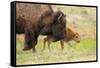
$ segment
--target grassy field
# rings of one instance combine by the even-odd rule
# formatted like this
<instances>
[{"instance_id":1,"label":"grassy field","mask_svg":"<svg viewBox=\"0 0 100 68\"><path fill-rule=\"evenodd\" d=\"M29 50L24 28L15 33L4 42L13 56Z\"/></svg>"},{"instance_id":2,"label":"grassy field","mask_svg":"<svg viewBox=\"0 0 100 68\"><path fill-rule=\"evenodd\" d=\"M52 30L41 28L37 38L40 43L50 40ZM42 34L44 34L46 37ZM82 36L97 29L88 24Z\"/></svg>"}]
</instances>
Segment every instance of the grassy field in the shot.
<instances>
[{"instance_id":1,"label":"grassy field","mask_svg":"<svg viewBox=\"0 0 100 68\"><path fill-rule=\"evenodd\" d=\"M68 46L65 42L65 46L63 52L61 49L59 42L53 43L51 45L51 50L50 52L46 46L46 49L43 51L42 52L43 46L43 37L41 36L39 37L39 41L36 47L37 51L38 52L34 53L31 51L22 51L22 49L24 46L24 40L23 42L24 38L23 35L16 35L20 37L18 38L17 39L17 49L16 53L17 55L16 59L17 65L28 64L35 64L50 63L54 63L65 62L69 62L84 61L89 61L96 60L96 41L92 39L87 39L81 40L80 44L74 43L73 42L72 47Z\"/></svg>"},{"instance_id":2,"label":"grassy field","mask_svg":"<svg viewBox=\"0 0 100 68\"><path fill-rule=\"evenodd\" d=\"M74 43L73 42L72 47L68 46L69 45L65 43L64 49L62 52L59 42L53 43L51 45L51 51L48 50L48 46L44 51L42 51L43 47L43 36L40 36L38 40L38 43L36 47L37 52L35 53L34 53L31 51L24 51L26 52L22 51L22 50L24 46L24 35L18 35L17 33L16 38L17 38L16 41L16 57L17 55L16 60L17 65L21 65L25 64L23 65L30 64L35 64L52 63L68 62L85 61L89 61L96 60L96 8L87 7L83 7L67 6L60 6L54 5L52 6L54 10L54 11L59 10L60 10L66 14L67 26L68 27L75 31L75 32L79 32L79 33L81 37L81 39L80 44Z\"/></svg>"}]
</instances>

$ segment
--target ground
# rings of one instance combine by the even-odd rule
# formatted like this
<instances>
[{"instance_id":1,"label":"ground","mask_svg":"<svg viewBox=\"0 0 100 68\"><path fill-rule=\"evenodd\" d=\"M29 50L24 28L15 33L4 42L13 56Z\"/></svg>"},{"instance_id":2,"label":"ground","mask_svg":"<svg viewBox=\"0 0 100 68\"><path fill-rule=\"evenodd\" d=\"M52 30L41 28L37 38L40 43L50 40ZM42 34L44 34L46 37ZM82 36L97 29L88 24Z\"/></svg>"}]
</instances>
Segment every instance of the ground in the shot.
<instances>
[{"instance_id":1,"label":"ground","mask_svg":"<svg viewBox=\"0 0 100 68\"><path fill-rule=\"evenodd\" d=\"M24 46L24 40L23 42L24 38L24 35L17 35L17 46L16 44L17 52L16 50L17 58L16 56L17 65L21 65L24 64L24 65L31 64L36 64L51 63L56 63L65 62L69 62L84 61L92 61L96 60L96 41L92 39L86 39L80 40L82 41L78 44L79 43L74 43L73 42L72 47L71 47L67 45L69 44L65 43L64 49L62 52L59 42L53 43L51 45L51 51L48 50L47 45L46 48L44 51L42 51L43 47L43 36L41 36L39 37L39 41L36 47L37 52L35 53L34 53L31 51L22 51L22 49Z\"/></svg>"}]
</instances>

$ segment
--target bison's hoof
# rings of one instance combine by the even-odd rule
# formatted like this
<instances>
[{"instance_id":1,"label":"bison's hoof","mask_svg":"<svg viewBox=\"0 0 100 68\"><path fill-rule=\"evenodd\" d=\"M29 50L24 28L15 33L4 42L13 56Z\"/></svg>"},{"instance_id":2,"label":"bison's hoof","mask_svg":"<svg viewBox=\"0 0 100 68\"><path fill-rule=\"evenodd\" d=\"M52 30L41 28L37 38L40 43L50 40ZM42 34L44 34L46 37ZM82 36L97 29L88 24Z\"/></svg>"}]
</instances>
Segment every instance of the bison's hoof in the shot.
<instances>
[{"instance_id":1,"label":"bison's hoof","mask_svg":"<svg viewBox=\"0 0 100 68\"><path fill-rule=\"evenodd\" d=\"M24 48L23 51L31 50L31 48Z\"/></svg>"}]
</instances>

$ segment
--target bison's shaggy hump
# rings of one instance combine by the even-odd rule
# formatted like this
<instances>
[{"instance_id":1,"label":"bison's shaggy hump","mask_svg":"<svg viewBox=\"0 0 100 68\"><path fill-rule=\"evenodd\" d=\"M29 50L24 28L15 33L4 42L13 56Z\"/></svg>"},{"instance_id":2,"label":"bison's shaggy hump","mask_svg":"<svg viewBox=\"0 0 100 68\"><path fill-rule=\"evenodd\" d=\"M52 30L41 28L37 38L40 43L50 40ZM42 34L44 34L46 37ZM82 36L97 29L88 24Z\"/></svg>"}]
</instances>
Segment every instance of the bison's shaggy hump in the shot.
<instances>
[{"instance_id":1,"label":"bison's shaggy hump","mask_svg":"<svg viewBox=\"0 0 100 68\"><path fill-rule=\"evenodd\" d=\"M26 4L26 3L16 3L16 33L24 33L25 23L31 23L32 26L32 23L34 24L35 23L35 24L38 24L38 22L37 23L35 23L36 21L41 21L39 19L40 19L46 16L46 17L53 13L53 11L50 5L40 5L40 4ZM26 22L27 20L28 22ZM45 24L47 24L46 22ZM33 22L31 23L31 22ZM44 20L43 21L44 21ZM39 22L40 23L40 22Z\"/></svg>"},{"instance_id":2,"label":"bison's shaggy hump","mask_svg":"<svg viewBox=\"0 0 100 68\"><path fill-rule=\"evenodd\" d=\"M42 17L40 16L43 15L45 12L52 13L53 11L49 5L45 5L35 4L27 4L21 3L17 3L16 6L16 14L18 18L20 16L26 19L28 19L32 18L32 20L38 17Z\"/></svg>"}]
</instances>

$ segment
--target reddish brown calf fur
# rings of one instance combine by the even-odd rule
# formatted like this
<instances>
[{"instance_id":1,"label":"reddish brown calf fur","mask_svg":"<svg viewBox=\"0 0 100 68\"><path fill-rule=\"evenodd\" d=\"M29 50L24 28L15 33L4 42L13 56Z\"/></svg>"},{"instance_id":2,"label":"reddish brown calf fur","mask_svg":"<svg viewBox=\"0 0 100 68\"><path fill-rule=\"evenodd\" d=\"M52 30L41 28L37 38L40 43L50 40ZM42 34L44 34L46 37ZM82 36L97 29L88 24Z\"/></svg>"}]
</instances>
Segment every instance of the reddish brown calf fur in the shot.
<instances>
[{"instance_id":1,"label":"reddish brown calf fur","mask_svg":"<svg viewBox=\"0 0 100 68\"><path fill-rule=\"evenodd\" d=\"M71 29L69 28L67 28L65 29L66 33L66 37L61 40L60 41L61 48L63 51L64 47L64 41L68 43L69 41L73 40L78 43L80 42L80 37L79 33L75 32ZM46 41L47 43L49 51L50 49L50 44L53 40L54 39L52 35L48 35L45 39L44 37L44 49L45 47Z\"/></svg>"}]
</instances>

